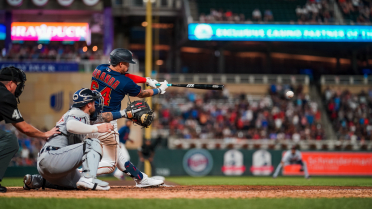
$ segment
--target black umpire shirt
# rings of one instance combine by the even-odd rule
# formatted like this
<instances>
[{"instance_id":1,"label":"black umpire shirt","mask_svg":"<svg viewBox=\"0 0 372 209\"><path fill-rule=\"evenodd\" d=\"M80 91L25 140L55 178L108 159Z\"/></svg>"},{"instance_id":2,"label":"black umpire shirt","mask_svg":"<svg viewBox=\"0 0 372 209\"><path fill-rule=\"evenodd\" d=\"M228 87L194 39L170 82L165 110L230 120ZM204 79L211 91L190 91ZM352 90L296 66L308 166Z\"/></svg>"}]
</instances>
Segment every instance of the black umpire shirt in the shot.
<instances>
[{"instance_id":1,"label":"black umpire shirt","mask_svg":"<svg viewBox=\"0 0 372 209\"><path fill-rule=\"evenodd\" d=\"M0 82L0 122L4 120L5 120L6 123L16 123L24 121L24 120L18 109L16 97L6 88L4 84Z\"/></svg>"},{"instance_id":2,"label":"black umpire shirt","mask_svg":"<svg viewBox=\"0 0 372 209\"><path fill-rule=\"evenodd\" d=\"M144 158L148 158L151 157L151 153L155 151L153 150L155 150L153 145L147 145L144 143L141 147L140 151L141 151Z\"/></svg>"}]
</instances>

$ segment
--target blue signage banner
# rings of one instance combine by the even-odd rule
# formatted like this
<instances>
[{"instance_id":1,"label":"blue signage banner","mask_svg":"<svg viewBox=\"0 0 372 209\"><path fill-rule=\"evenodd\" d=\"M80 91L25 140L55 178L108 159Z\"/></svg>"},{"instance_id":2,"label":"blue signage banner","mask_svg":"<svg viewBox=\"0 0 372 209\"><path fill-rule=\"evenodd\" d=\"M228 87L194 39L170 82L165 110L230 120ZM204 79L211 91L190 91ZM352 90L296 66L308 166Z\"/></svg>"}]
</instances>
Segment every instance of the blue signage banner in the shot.
<instances>
[{"instance_id":1,"label":"blue signage banner","mask_svg":"<svg viewBox=\"0 0 372 209\"><path fill-rule=\"evenodd\" d=\"M340 25L296 25L262 24L216 24L196 23L188 24L188 34L189 40L194 40L207 41L211 40L216 41L288 41L311 42L372 42L372 26Z\"/></svg>"},{"instance_id":2,"label":"blue signage banner","mask_svg":"<svg viewBox=\"0 0 372 209\"><path fill-rule=\"evenodd\" d=\"M57 72L78 72L79 68L78 63L66 62L60 62L62 63L56 62L21 62L13 61L15 62L7 61L0 61L0 68L6 67L9 66L14 66L21 69L26 72L52 72L50 73Z\"/></svg>"},{"instance_id":3,"label":"blue signage banner","mask_svg":"<svg viewBox=\"0 0 372 209\"><path fill-rule=\"evenodd\" d=\"M0 24L0 40L5 40L6 36L6 28L4 24Z\"/></svg>"}]
</instances>

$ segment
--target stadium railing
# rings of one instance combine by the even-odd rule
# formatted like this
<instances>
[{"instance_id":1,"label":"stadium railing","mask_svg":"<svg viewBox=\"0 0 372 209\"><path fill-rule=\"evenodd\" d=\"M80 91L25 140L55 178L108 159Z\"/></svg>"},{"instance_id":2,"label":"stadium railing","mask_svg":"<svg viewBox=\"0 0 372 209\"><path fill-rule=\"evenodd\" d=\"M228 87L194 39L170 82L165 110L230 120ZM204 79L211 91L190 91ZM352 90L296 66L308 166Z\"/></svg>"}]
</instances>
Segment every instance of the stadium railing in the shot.
<instances>
[{"instance_id":1,"label":"stadium railing","mask_svg":"<svg viewBox=\"0 0 372 209\"><path fill-rule=\"evenodd\" d=\"M320 80L322 85L335 84L357 85L372 85L372 76L351 76L347 75L341 76L337 75L322 75Z\"/></svg>"},{"instance_id":2,"label":"stadium railing","mask_svg":"<svg viewBox=\"0 0 372 209\"><path fill-rule=\"evenodd\" d=\"M234 138L226 139L191 139L187 140L183 139L169 138L168 141L168 147L171 149L188 149L193 148L216 149L266 149L279 150L288 149L294 145L299 145L302 150L360 150L372 150L372 142L357 142L334 140L302 140L298 142L295 142L291 140L271 140L267 139L255 140L238 139Z\"/></svg>"},{"instance_id":3,"label":"stadium railing","mask_svg":"<svg viewBox=\"0 0 372 209\"><path fill-rule=\"evenodd\" d=\"M250 84L298 84L309 85L309 77L306 75L278 75L270 74L272 75L256 74L160 74L156 77L158 81L167 80L168 82L181 83L185 82L200 83L218 83L223 84L227 83L238 84L245 84L243 83Z\"/></svg>"},{"instance_id":4,"label":"stadium railing","mask_svg":"<svg viewBox=\"0 0 372 209\"><path fill-rule=\"evenodd\" d=\"M95 68L99 65L104 64L108 64L108 58L102 57L102 59L96 60L83 60L77 61L72 59L70 60L57 61L55 60L44 60L40 59L36 60L27 60L25 59L21 61L22 60L17 60L0 58L0 64L2 64L2 62L6 63L10 62L15 63L78 63L79 67L78 68L80 72L84 72L88 73L93 72ZM130 65L128 70L132 73L138 73L139 71L139 65ZM139 62L137 59L133 59L138 63Z\"/></svg>"},{"instance_id":5,"label":"stadium railing","mask_svg":"<svg viewBox=\"0 0 372 209\"><path fill-rule=\"evenodd\" d=\"M111 0L113 7L145 7L146 5L147 0ZM153 7L156 8L164 8L177 9L181 8L182 4L182 0L173 0L161 1L149 0L153 3Z\"/></svg>"}]
</instances>

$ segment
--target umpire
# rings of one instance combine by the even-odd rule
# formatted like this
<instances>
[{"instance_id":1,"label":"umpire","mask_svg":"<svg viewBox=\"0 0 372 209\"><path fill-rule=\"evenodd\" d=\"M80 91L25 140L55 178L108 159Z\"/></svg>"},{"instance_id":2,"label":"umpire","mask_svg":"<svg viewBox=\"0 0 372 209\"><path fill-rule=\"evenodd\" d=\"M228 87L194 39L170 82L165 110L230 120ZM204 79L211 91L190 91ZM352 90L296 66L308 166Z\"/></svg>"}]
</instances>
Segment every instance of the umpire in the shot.
<instances>
[{"instance_id":1,"label":"umpire","mask_svg":"<svg viewBox=\"0 0 372 209\"><path fill-rule=\"evenodd\" d=\"M0 69L0 122L4 120L6 123L10 123L21 132L25 134L30 137L34 137L39 138L46 139L55 134L59 133L57 128L53 128L53 129L45 133L40 131L34 127L23 120L22 116L19 111L17 105L17 99L19 101L19 97L22 93L25 87L26 75L22 70L12 66ZM16 154L19 149L18 140L14 134L6 132L0 129L0 182L2 181L3 177L12 157ZM6 193L7 189L0 184L0 192Z\"/></svg>"}]
</instances>

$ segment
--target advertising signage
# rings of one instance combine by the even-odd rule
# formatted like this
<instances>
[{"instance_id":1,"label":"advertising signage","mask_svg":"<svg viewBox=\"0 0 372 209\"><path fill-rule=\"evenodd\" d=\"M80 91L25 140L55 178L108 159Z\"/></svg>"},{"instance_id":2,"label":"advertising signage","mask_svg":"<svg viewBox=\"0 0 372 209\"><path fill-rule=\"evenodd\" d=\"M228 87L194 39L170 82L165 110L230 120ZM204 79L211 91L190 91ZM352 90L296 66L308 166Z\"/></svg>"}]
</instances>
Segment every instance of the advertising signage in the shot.
<instances>
[{"instance_id":1,"label":"advertising signage","mask_svg":"<svg viewBox=\"0 0 372 209\"><path fill-rule=\"evenodd\" d=\"M5 25L1 24L0 25L0 40L5 40L6 36L6 29Z\"/></svg>"},{"instance_id":2,"label":"advertising signage","mask_svg":"<svg viewBox=\"0 0 372 209\"><path fill-rule=\"evenodd\" d=\"M303 161L307 163L308 171L310 175L342 175L353 176L358 175L363 176L372 175L372 153L362 152L364 153L350 152L307 152L303 151L302 154ZM283 175L303 175L303 172L300 171L300 165L290 165L284 167Z\"/></svg>"},{"instance_id":3,"label":"advertising signage","mask_svg":"<svg viewBox=\"0 0 372 209\"><path fill-rule=\"evenodd\" d=\"M11 26L11 37L12 41L85 41L90 42L90 36L91 36L88 23L70 23L62 22L64 23L56 22L13 22Z\"/></svg>"},{"instance_id":4,"label":"advertising signage","mask_svg":"<svg viewBox=\"0 0 372 209\"><path fill-rule=\"evenodd\" d=\"M372 26L340 25L293 25L271 24L216 24L196 23L188 24L188 34L189 40L212 41L287 41L310 42L372 42Z\"/></svg>"}]
</instances>

